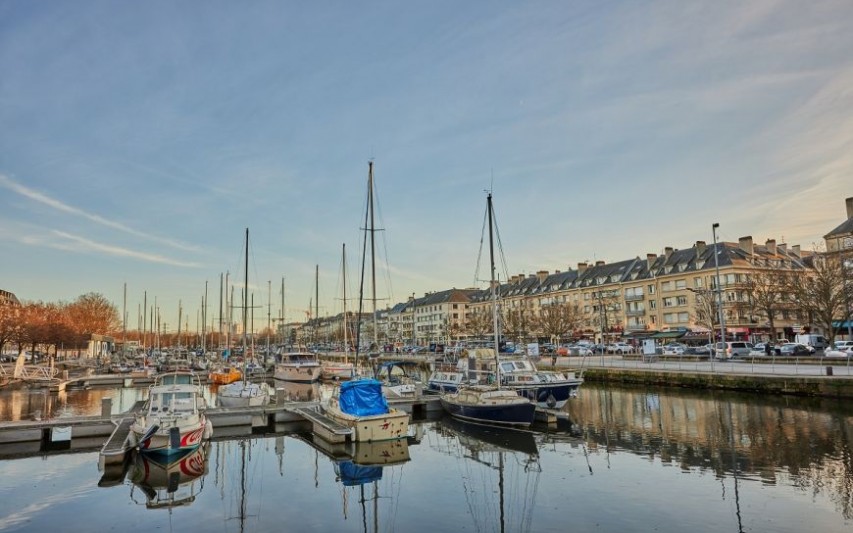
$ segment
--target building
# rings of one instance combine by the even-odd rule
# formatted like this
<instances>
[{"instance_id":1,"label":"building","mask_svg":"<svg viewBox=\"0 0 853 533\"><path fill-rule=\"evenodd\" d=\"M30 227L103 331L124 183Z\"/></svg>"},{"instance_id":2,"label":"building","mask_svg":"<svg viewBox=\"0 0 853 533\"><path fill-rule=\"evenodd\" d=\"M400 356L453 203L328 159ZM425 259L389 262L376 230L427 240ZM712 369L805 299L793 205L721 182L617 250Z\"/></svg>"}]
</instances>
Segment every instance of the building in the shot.
<instances>
[{"instance_id":1,"label":"building","mask_svg":"<svg viewBox=\"0 0 853 533\"><path fill-rule=\"evenodd\" d=\"M14 293L1 289L0 290L0 304L10 303L13 305L20 305L20 302Z\"/></svg>"}]
</instances>

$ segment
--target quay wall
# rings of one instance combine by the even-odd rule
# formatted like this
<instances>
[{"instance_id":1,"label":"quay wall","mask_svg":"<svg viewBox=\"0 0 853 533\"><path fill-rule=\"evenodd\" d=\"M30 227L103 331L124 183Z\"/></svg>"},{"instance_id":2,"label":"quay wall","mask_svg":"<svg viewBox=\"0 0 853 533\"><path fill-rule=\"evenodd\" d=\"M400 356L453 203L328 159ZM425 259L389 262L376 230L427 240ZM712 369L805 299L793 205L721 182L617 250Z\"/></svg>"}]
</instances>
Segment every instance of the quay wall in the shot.
<instances>
[{"instance_id":1,"label":"quay wall","mask_svg":"<svg viewBox=\"0 0 853 533\"><path fill-rule=\"evenodd\" d=\"M670 370L641 370L622 368L593 368L585 368L583 376L586 381L707 389L727 390L759 393L853 399L853 378L842 376L777 376L773 375L689 372Z\"/></svg>"}]
</instances>

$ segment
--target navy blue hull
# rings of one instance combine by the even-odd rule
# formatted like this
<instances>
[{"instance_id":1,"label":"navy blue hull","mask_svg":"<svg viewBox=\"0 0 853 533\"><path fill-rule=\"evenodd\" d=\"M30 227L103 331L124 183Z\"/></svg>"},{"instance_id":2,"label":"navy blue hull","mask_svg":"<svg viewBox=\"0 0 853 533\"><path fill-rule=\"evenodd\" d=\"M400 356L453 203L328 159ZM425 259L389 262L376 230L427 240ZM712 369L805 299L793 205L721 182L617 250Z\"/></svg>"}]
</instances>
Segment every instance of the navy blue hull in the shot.
<instances>
[{"instance_id":1,"label":"navy blue hull","mask_svg":"<svg viewBox=\"0 0 853 533\"><path fill-rule=\"evenodd\" d=\"M488 406L475 406L463 404L458 404L442 397L441 402L444 409L452 416L463 420L467 420L489 424L493 424L513 426L529 426L534 420L536 405L532 403L524 403L516 405Z\"/></svg>"}]
</instances>

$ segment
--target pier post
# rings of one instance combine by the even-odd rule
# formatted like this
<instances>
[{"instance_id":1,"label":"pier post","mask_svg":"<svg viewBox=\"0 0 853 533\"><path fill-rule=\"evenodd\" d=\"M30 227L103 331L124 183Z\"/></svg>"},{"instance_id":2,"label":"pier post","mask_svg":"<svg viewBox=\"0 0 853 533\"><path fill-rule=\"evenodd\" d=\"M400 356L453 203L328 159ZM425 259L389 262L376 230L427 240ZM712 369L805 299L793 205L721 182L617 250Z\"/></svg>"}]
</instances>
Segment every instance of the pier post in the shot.
<instances>
[{"instance_id":1,"label":"pier post","mask_svg":"<svg viewBox=\"0 0 853 533\"><path fill-rule=\"evenodd\" d=\"M102 398L101 405L101 416L107 418L111 417L112 406L112 402L111 398Z\"/></svg>"}]
</instances>

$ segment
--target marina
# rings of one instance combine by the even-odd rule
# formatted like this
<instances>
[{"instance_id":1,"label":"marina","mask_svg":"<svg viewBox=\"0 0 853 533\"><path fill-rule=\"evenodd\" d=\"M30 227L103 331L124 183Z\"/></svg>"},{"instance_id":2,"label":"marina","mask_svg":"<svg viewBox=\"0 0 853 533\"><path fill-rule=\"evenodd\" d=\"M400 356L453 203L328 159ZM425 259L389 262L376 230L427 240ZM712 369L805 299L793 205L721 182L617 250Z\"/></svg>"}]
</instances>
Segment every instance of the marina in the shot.
<instances>
[{"instance_id":1,"label":"marina","mask_svg":"<svg viewBox=\"0 0 853 533\"><path fill-rule=\"evenodd\" d=\"M233 424L249 410L209 410L217 430L210 442L174 463L162 464L133 452L123 464L99 465L103 436L77 440L67 449L21 451L0 460L0 493L20 531L41 531L68 521L68 517L85 512L86 518L63 527L71 531L103 530L119 520L127 531L215 527L224 531L267 531L283 527L299 516L299 527L320 531L367 531L459 529L498 531L564 531L568 520L575 529L681 532L686 525L698 532L714 531L793 532L812 528L831 533L849 530L853 504L846 489L852 482L849 427L853 427L853 409L832 399L698 391L676 388L634 387L586 382L555 425L534 424L528 431L502 429L457 421L436 410L412 418L407 438L379 443L332 442L319 436L305 416L275 405L268 409L279 420L259 426ZM88 390L69 391L68 403L90 405L87 417L101 418ZM20 484L20 472L28 472L27 479L51 481L47 493L42 482ZM295 402L286 408L295 412L312 404ZM114 396L123 390L106 388L95 391ZM10 398L9 391L1 392L0 406ZM63 424L61 418L40 424ZM110 513L88 511L109 507ZM36 505L47 498L51 505Z\"/></svg>"}]
</instances>

